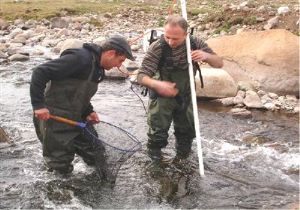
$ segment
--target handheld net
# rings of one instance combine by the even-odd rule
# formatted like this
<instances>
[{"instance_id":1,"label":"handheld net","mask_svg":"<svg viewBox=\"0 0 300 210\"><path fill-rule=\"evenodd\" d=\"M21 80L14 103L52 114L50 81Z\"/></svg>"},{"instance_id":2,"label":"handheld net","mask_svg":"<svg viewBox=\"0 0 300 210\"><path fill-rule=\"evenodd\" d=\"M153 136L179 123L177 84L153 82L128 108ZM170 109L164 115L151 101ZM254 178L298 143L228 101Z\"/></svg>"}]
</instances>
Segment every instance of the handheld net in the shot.
<instances>
[{"instance_id":1,"label":"handheld net","mask_svg":"<svg viewBox=\"0 0 300 210\"><path fill-rule=\"evenodd\" d=\"M137 138L127 131L117 126L107 122L101 121L100 123L92 125L88 123L78 122L70 120L64 118L50 115L50 118L60 122L66 123L70 125L80 127L83 135L87 141L91 141L91 143L95 152L95 167L97 174L101 180L104 180L112 184L114 184L116 180L118 172L124 162L128 160L135 152L141 150L141 142Z\"/></svg>"}]
</instances>

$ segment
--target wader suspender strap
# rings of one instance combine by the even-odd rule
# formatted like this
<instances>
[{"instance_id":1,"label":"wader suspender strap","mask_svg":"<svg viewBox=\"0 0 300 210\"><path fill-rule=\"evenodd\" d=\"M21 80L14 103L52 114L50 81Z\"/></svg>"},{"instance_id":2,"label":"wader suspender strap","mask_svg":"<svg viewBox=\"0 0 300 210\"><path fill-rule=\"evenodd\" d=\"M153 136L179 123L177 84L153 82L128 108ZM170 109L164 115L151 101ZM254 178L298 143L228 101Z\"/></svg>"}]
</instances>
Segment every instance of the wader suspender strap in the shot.
<instances>
[{"instance_id":1,"label":"wader suspender strap","mask_svg":"<svg viewBox=\"0 0 300 210\"><path fill-rule=\"evenodd\" d=\"M160 74L160 80L163 80L163 76L161 71L163 66L167 67L167 71L171 71L174 70L174 65L172 57L172 50L166 42L163 36L163 34L160 39L162 49L162 53L161 58L158 65L158 69ZM180 106L180 109L181 111L186 110L188 104L186 102L183 96L177 94L174 98Z\"/></svg>"},{"instance_id":2,"label":"wader suspender strap","mask_svg":"<svg viewBox=\"0 0 300 210\"><path fill-rule=\"evenodd\" d=\"M88 78L89 83L91 81L95 71L96 67L95 68L96 59L94 54L92 54L92 69L90 74Z\"/></svg>"},{"instance_id":3,"label":"wader suspender strap","mask_svg":"<svg viewBox=\"0 0 300 210\"><path fill-rule=\"evenodd\" d=\"M173 61L169 59L165 59L168 58L170 58L172 54L170 50L170 48L165 41L163 35L160 37L160 41L162 45L162 53L161 58L159 62L158 67L160 75L160 79L163 80L162 78L161 69L163 66L165 62L167 62L167 66L174 68L173 65ZM195 69L199 71L199 76L201 84L201 88L204 88L204 84L200 66L198 62L194 62L193 60L193 65L195 68ZM195 40L191 35L190 37L191 45L191 49L194 50L198 49L197 48L195 41ZM154 38L155 29L151 31L151 36L149 41L151 45L154 41L158 40ZM149 90L148 88L144 88L141 93L144 97L145 96L148 94Z\"/></svg>"},{"instance_id":4,"label":"wader suspender strap","mask_svg":"<svg viewBox=\"0 0 300 210\"><path fill-rule=\"evenodd\" d=\"M161 58L158 65L159 72L161 69L165 64L165 62L167 66L174 69L173 62L171 59L172 53L171 54L171 49L167 44L164 39L163 34L160 39L160 41L162 45L162 53ZM204 84L202 75L200 66L198 62L192 61L194 68L199 71L199 76L201 84L201 88L204 88ZM191 45L191 49L194 50L198 49L197 48L195 40L191 35L190 37ZM163 80L161 72L160 72L161 80Z\"/></svg>"}]
</instances>

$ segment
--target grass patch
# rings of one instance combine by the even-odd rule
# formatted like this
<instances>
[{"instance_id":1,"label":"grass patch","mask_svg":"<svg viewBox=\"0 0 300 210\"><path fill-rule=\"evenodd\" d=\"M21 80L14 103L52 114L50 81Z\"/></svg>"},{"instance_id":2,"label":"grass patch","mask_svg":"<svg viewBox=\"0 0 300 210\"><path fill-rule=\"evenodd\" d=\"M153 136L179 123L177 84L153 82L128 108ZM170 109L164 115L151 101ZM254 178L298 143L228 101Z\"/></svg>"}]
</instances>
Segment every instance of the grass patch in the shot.
<instances>
[{"instance_id":1,"label":"grass patch","mask_svg":"<svg viewBox=\"0 0 300 210\"><path fill-rule=\"evenodd\" d=\"M254 25L257 24L257 18L255 16L251 16L244 19L244 24L250 25Z\"/></svg>"},{"instance_id":2,"label":"grass patch","mask_svg":"<svg viewBox=\"0 0 300 210\"><path fill-rule=\"evenodd\" d=\"M99 20L98 20L94 18L92 18L89 23L92 25L93 25L99 28L103 27L104 24Z\"/></svg>"},{"instance_id":3,"label":"grass patch","mask_svg":"<svg viewBox=\"0 0 300 210\"><path fill-rule=\"evenodd\" d=\"M229 32L232 25L230 24L232 23L227 22L226 20L221 26L216 29L215 29L213 33L215 34L219 34L222 32L220 31L225 31L227 34Z\"/></svg>"},{"instance_id":4,"label":"grass patch","mask_svg":"<svg viewBox=\"0 0 300 210\"><path fill-rule=\"evenodd\" d=\"M55 16L59 16L67 14L70 15L78 15L88 13L102 14L108 12L112 13L116 13L122 9L127 8L140 7L136 1L130 1L120 0L115 2L103 1L82 0L34 0L17 2L5 0L1 0L0 7L0 11L1 17L7 20L13 20L19 18L26 19L24 20L33 19L39 20L45 18L47 19ZM148 5L145 10L149 10Z\"/></svg>"}]
</instances>

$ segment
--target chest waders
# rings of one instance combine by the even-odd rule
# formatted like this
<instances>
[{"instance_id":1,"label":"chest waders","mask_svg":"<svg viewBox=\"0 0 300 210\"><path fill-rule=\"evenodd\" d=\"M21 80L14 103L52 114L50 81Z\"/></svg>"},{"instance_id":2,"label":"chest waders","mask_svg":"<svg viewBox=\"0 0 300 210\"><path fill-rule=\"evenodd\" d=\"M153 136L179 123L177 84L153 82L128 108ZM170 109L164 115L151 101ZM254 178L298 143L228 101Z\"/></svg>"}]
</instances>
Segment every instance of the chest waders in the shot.
<instances>
[{"instance_id":1,"label":"chest waders","mask_svg":"<svg viewBox=\"0 0 300 210\"><path fill-rule=\"evenodd\" d=\"M88 163L94 160L91 142L83 138L80 128L66 124L57 122L53 120L44 121L34 118L37 134L43 146L43 156L46 164L49 168L62 171L72 171L73 168L71 164L74 158L75 153L79 154ZM93 63L91 72L87 80L73 79L68 79L60 81L52 81L48 82L45 92L45 103L51 114L75 120L76 121L86 121L82 119L82 115L89 105L91 98L96 92L98 87L98 83L91 80L96 69L95 64L95 57L93 54Z\"/></svg>"},{"instance_id":2,"label":"chest waders","mask_svg":"<svg viewBox=\"0 0 300 210\"><path fill-rule=\"evenodd\" d=\"M149 93L150 97L149 104L148 118L147 122L149 127L148 134L148 145L147 143L149 158L156 159L161 158L161 148L167 147L168 131L173 120L175 133L174 134L176 138L176 155L182 157L187 157L191 150L192 141L195 136L193 113L191 99L189 80L189 76L187 59L184 57L178 61L173 61L172 50L163 39L160 39L163 48L162 53L162 59L159 65L159 71L153 78L176 83L176 88L179 89L179 95L175 98L170 98L162 97L150 89Z\"/></svg>"}]
</instances>

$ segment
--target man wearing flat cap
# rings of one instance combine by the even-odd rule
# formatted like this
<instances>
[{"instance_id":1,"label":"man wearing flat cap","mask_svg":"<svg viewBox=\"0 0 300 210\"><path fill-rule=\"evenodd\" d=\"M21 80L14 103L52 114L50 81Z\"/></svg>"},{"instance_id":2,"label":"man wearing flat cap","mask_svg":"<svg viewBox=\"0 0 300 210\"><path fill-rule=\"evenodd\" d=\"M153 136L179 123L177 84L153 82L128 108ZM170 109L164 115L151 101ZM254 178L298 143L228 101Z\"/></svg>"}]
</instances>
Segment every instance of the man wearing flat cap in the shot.
<instances>
[{"instance_id":1,"label":"man wearing flat cap","mask_svg":"<svg viewBox=\"0 0 300 210\"><path fill-rule=\"evenodd\" d=\"M42 144L44 161L49 171L56 171L64 174L72 172L73 168L72 162L76 153L89 165L95 164L95 158L96 150L93 146L91 140L85 139L80 130L76 127L54 121L50 119L50 115L56 115L76 121L86 121L90 124L100 123L98 115L94 110L90 100L96 92L98 87L98 83L104 78L104 70L109 70L114 67L120 67L126 58L134 60L129 43L121 36L115 35L103 42L101 46L93 44L83 44L83 48L73 49L68 49L62 52L59 58L40 65L33 69L30 88L30 93L34 116L34 123L37 135Z\"/></svg>"}]
</instances>

